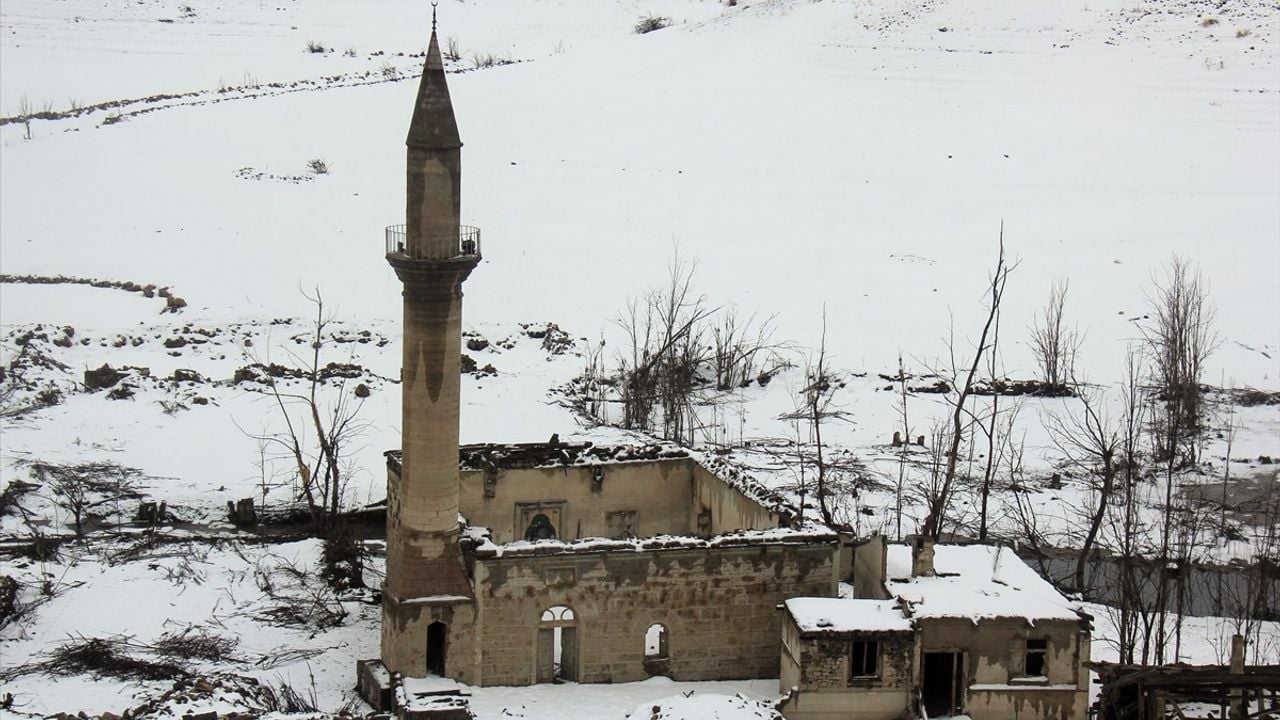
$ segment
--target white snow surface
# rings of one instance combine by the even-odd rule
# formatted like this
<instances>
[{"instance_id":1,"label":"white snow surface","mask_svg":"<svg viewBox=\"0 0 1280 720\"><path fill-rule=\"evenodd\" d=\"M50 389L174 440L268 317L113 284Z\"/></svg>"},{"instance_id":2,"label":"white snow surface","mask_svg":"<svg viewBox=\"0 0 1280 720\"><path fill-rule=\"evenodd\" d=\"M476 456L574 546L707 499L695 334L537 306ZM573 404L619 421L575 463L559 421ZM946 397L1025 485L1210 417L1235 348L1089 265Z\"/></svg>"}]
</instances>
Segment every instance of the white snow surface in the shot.
<instances>
[{"instance_id":1,"label":"white snow surface","mask_svg":"<svg viewBox=\"0 0 1280 720\"><path fill-rule=\"evenodd\" d=\"M627 716L628 720L779 720L782 716L768 704L739 695L729 696L705 693L674 696L652 703L643 704Z\"/></svg>"},{"instance_id":2,"label":"white snow surface","mask_svg":"<svg viewBox=\"0 0 1280 720\"><path fill-rule=\"evenodd\" d=\"M784 603L802 633L893 632L911 632L913 625L903 613L897 600L886 600L839 598L819 598L806 597L789 599Z\"/></svg>"},{"instance_id":3,"label":"white snow surface","mask_svg":"<svg viewBox=\"0 0 1280 720\"><path fill-rule=\"evenodd\" d=\"M1078 605L1064 597L1009 549L991 545L935 545L934 576L911 576L911 547L894 543L888 547L886 586L891 594L909 603L912 616L922 618L969 618L975 622L984 618L1024 618L1033 624L1039 620L1079 620Z\"/></svg>"},{"instance_id":4,"label":"white snow surface","mask_svg":"<svg viewBox=\"0 0 1280 720\"><path fill-rule=\"evenodd\" d=\"M604 337L608 362L621 337L612 322L630 298L662 282L673 253L698 264L697 287L712 303L775 318L777 338L812 348L822 339L847 384L840 399L853 421L828 429L827 442L863 459L877 481L896 475L887 439L897 425L897 397L877 375L896 374L899 352L914 377L946 366L949 328L959 356L971 351L999 226L1016 267L1004 306L1002 366L1012 378L1035 375L1025 332L1055 278L1072 281L1067 313L1086 333L1079 370L1102 390L1119 381L1124 350L1147 329L1151 288L1175 252L1197 264L1210 286L1219 342L1204 371L1211 384L1280 389L1280 14L1265 0L1095 0L1072 3L1001 0L741 0L734 8L711 0L470 2L440 6L441 40L456 36L462 56L449 79L464 147L463 221L483 227L485 259L466 285L465 329L491 342L473 357L499 374L463 378L462 441L635 440L625 431L583 426L554 389L581 372L588 342ZM280 459L264 455L254 436L279 430L282 417L259 385L229 381L251 361L295 363L314 310L300 292L319 288L336 320L325 360L359 363L371 392L361 411L369 426L351 455L350 505L383 497L383 451L399 445L400 285L382 257L382 226L403 222L403 141L430 20L427 3L405 0L261 4L171 0L6 0L0 7L0 117L119 102L74 116L0 124L0 272L97 278L169 286L189 304L175 316L141 294L72 285L0 285L0 365L20 352L14 339L40 325L38 347L56 362L34 378L62 392L63 403L0 422L0 490L34 480L30 464L108 461L138 470L138 490L202 531L224 532L223 503L239 498L287 499ZM264 624L252 616L270 606L253 573L286 560L314 569L315 542L272 547L230 541L181 556L155 548L130 561L113 560L114 544L91 541L50 562L3 561L31 603L46 580L58 593L0 633L4 667L38 661L68 638L124 634L143 644L191 624L240 639L239 660L212 667L315 691L324 710L349 701L354 660L377 655L377 609L349 596L345 624L322 631ZM474 689L479 718L612 718L686 692L776 699L777 681L686 684L657 679L633 685ZM796 368L736 393L713 443L752 443L737 459L775 488L796 490L789 421L804 374ZM28 675L5 683L27 713L121 711L167 688L165 683ZM1211 469L1276 482L1259 455L1280 456L1280 406L1236 407L1205 444ZM1027 487L1050 542L1078 544L1087 483L1067 474L1060 487ZM1036 617L1056 607L1002 559L999 585L924 600L957 612L999 606L1016 585ZM1073 400L1041 400L1021 413L1029 470L1048 474L1059 466L1038 414L1079 407ZM33 529L12 513L0 518L5 537L69 533L69 518L42 489L18 500L37 521ZM1194 618L1180 660L1221 663L1232 621ZM893 496L870 486L846 511L861 531L892 528ZM83 390L83 370L130 365L131 400ZM528 330L557 322L576 343L565 355L548 353ZM921 435L947 408L926 395L912 397L912 426ZM1247 540L1215 540L1203 560L1253 556ZM1095 657L1105 658L1113 633L1103 608L1095 607ZM646 12L673 18L673 27L638 37L631 28ZM133 506L98 507L108 528L133 514ZM1275 624L1267 624L1262 659L1280 657ZM995 535L1012 531L1008 505L992 510ZM923 513L912 500L901 532L913 532ZM164 380L180 368L198 370L204 382ZM476 70L482 54L520 62ZM324 176L306 172L317 157L331 168Z\"/></svg>"}]
</instances>

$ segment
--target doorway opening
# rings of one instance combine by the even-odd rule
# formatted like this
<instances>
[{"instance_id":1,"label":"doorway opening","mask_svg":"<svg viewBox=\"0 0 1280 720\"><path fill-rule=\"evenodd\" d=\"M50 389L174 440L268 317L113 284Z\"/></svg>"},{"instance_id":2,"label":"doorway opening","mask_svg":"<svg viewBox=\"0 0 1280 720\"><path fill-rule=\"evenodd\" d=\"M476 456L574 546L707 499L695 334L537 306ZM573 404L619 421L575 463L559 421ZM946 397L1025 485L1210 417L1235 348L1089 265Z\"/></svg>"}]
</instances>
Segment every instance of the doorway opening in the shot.
<instances>
[{"instance_id":1,"label":"doorway opening","mask_svg":"<svg viewBox=\"0 0 1280 720\"><path fill-rule=\"evenodd\" d=\"M541 614L537 638L537 656L536 683L576 682L578 678L578 645L576 635L576 617L574 611L566 606L559 605L550 607Z\"/></svg>"},{"instance_id":2,"label":"doorway opening","mask_svg":"<svg viewBox=\"0 0 1280 720\"><path fill-rule=\"evenodd\" d=\"M446 668L447 638L447 626L442 622L437 621L430 624L427 629L427 643L426 666L428 673L444 677Z\"/></svg>"},{"instance_id":3,"label":"doorway opening","mask_svg":"<svg viewBox=\"0 0 1280 720\"><path fill-rule=\"evenodd\" d=\"M960 652L924 652L922 687L921 693L925 711L928 717L948 717L962 712L964 705L964 657Z\"/></svg>"}]
</instances>

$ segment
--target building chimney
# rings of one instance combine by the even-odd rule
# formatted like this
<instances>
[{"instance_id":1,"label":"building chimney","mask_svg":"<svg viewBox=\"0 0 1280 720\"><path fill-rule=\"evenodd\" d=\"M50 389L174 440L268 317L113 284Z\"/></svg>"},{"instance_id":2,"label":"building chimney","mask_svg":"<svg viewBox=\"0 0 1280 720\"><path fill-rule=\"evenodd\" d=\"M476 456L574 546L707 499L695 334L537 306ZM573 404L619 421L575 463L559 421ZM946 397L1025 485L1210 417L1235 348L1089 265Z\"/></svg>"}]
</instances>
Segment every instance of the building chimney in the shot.
<instances>
[{"instance_id":1,"label":"building chimney","mask_svg":"<svg viewBox=\"0 0 1280 720\"><path fill-rule=\"evenodd\" d=\"M934 540L926 535L919 535L914 538L912 546L912 577L931 577L935 575L934 560Z\"/></svg>"}]
</instances>

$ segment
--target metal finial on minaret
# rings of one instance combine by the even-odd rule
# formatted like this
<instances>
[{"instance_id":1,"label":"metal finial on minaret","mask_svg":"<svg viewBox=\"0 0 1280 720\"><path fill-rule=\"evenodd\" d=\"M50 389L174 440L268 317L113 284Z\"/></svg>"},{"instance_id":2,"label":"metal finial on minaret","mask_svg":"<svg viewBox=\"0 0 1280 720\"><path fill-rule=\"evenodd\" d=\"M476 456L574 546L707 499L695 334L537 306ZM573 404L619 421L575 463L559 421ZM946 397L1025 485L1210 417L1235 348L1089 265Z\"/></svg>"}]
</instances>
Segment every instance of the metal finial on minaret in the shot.
<instances>
[{"instance_id":1,"label":"metal finial on minaret","mask_svg":"<svg viewBox=\"0 0 1280 720\"><path fill-rule=\"evenodd\" d=\"M431 4L433 9L432 12L432 30L434 34L437 28L436 11L437 5L438 7L438 2L432 2Z\"/></svg>"}]
</instances>

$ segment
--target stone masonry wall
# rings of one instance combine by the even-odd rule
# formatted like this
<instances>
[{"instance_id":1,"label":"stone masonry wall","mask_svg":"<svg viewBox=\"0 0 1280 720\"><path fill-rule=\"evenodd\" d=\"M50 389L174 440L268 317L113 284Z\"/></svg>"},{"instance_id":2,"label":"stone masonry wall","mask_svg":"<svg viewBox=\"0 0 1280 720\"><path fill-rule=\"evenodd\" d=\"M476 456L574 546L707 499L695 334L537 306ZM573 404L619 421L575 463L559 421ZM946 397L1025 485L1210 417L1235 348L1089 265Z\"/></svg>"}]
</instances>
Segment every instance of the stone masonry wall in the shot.
<instances>
[{"instance_id":1,"label":"stone masonry wall","mask_svg":"<svg viewBox=\"0 0 1280 720\"><path fill-rule=\"evenodd\" d=\"M910 707L913 673L914 633L831 634L814 636L800 636L791 620L786 620L797 657L798 680L793 681L799 690L791 695L783 709L784 715L791 720L849 720L894 720ZM879 644L879 678L850 678L850 656L853 639L876 640Z\"/></svg>"},{"instance_id":2,"label":"stone masonry wall","mask_svg":"<svg viewBox=\"0 0 1280 720\"><path fill-rule=\"evenodd\" d=\"M395 665L387 664L388 668L412 677L424 677L427 673L426 663L428 628L433 622L443 622L448 629L445 666L447 677L469 684L476 684L475 642L476 636L474 606L469 602L445 603L432 604L412 601L401 603L384 594L383 603L382 643L385 663L388 655Z\"/></svg>"},{"instance_id":3,"label":"stone masonry wall","mask_svg":"<svg viewBox=\"0 0 1280 720\"><path fill-rule=\"evenodd\" d=\"M480 659L479 682L483 685L527 685L535 680L539 615L550 606L566 605L576 614L579 682L626 682L648 678L644 660L645 633L651 624L662 623L668 630L668 660L660 671L677 680L735 679L779 676L781 613L776 606L790 596L834 596L836 543L803 545L767 544L729 548L579 553L534 557L476 559L477 622Z\"/></svg>"}]
</instances>

